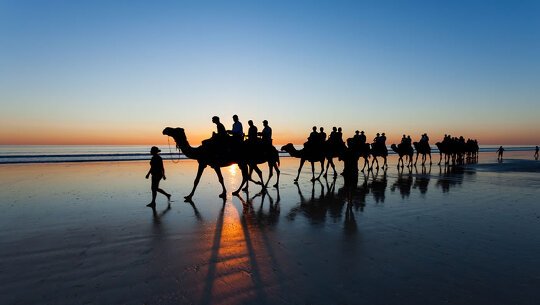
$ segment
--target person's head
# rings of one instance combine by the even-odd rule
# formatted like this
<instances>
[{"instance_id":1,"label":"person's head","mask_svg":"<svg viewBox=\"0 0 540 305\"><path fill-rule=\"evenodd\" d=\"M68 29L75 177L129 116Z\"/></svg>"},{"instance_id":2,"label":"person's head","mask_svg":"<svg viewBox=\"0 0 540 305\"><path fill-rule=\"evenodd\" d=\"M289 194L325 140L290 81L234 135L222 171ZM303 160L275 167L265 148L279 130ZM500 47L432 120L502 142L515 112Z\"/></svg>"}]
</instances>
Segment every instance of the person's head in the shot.
<instances>
[{"instance_id":1,"label":"person's head","mask_svg":"<svg viewBox=\"0 0 540 305\"><path fill-rule=\"evenodd\" d=\"M253 126L253 121L251 120L249 120L248 123L249 126Z\"/></svg>"},{"instance_id":2,"label":"person's head","mask_svg":"<svg viewBox=\"0 0 540 305\"><path fill-rule=\"evenodd\" d=\"M325 131L324 130L323 126L322 128L321 126L319 130L321 131L319 132L321 132Z\"/></svg>"},{"instance_id":3,"label":"person's head","mask_svg":"<svg viewBox=\"0 0 540 305\"><path fill-rule=\"evenodd\" d=\"M411 139L411 136L409 135L406 137L409 139Z\"/></svg>"},{"instance_id":4,"label":"person's head","mask_svg":"<svg viewBox=\"0 0 540 305\"><path fill-rule=\"evenodd\" d=\"M376 136L379 137L380 135L380 133L377 133Z\"/></svg>"},{"instance_id":5,"label":"person's head","mask_svg":"<svg viewBox=\"0 0 540 305\"><path fill-rule=\"evenodd\" d=\"M365 132L363 131L361 131L362 136Z\"/></svg>"},{"instance_id":6,"label":"person's head","mask_svg":"<svg viewBox=\"0 0 540 305\"><path fill-rule=\"evenodd\" d=\"M358 135L359 133L358 129L357 131L356 129L355 134Z\"/></svg>"},{"instance_id":7,"label":"person's head","mask_svg":"<svg viewBox=\"0 0 540 305\"><path fill-rule=\"evenodd\" d=\"M335 133L337 131L337 127L333 127L332 129Z\"/></svg>"},{"instance_id":8,"label":"person's head","mask_svg":"<svg viewBox=\"0 0 540 305\"><path fill-rule=\"evenodd\" d=\"M220 121L219 117L217 116L213 116L212 118L212 122L215 123L219 123Z\"/></svg>"},{"instance_id":9,"label":"person's head","mask_svg":"<svg viewBox=\"0 0 540 305\"><path fill-rule=\"evenodd\" d=\"M152 148L151 146L150 153L153 155L155 155L159 153L160 152L162 151L158 148L159 147L154 146Z\"/></svg>"},{"instance_id":10,"label":"person's head","mask_svg":"<svg viewBox=\"0 0 540 305\"><path fill-rule=\"evenodd\" d=\"M406 138L406 136L407 135L403 134L402 138Z\"/></svg>"},{"instance_id":11,"label":"person's head","mask_svg":"<svg viewBox=\"0 0 540 305\"><path fill-rule=\"evenodd\" d=\"M385 133L383 131L382 136L385 136Z\"/></svg>"},{"instance_id":12,"label":"person's head","mask_svg":"<svg viewBox=\"0 0 540 305\"><path fill-rule=\"evenodd\" d=\"M312 129L315 133L317 129L317 127L315 126L313 126Z\"/></svg>"},{"instance_id":13,"label":"person's head","mask_svg":"<svg viewBox=\"0 0 540 305\"><path fill-rule=\"evenodd\" d=\"M267 120L263 120L262 124L263 122L263 126L267 126L268 125L268 121Z\"/></svg>"},{"instance_id":14,"label":"person's head","mask_svg":"<svg viewBox=\"0 0 540 305\"><path fill-rule=\"evenodd\" d=\"M342 128L340 126L338 129L338 132L342 132Z\"/></svg>"},{"instance_id":15,"label":"person's head","mask_svg":"<svg viewBox=\"0 0 540 305\"><path fill-rule=\"evenodd\" d=\"M232 116L234 117L232 117L234 122L237 122L238 121L238 117L235 113L235 115Z\"/></svg>"}]
</instances>

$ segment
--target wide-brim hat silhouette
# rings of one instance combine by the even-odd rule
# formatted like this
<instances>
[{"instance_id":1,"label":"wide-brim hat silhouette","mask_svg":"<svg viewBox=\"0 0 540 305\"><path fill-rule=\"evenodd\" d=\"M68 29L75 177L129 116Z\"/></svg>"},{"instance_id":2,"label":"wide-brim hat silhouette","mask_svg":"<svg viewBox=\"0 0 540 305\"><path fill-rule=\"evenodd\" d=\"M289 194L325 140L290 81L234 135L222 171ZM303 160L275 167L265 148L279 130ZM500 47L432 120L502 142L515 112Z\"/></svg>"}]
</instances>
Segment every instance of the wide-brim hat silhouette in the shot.
<instances>
[{"instance_id":1,"label":"wide-brim hat silhouette","mask_svg":"<svg viewBox=\"0 0 540 305\"><path fill-rule=\"evenodd\" d=\"M152 153L157 152L161 152L161 151L158 147L154 146L153 146L150 151Z\"/></svg>"}]
</instances>

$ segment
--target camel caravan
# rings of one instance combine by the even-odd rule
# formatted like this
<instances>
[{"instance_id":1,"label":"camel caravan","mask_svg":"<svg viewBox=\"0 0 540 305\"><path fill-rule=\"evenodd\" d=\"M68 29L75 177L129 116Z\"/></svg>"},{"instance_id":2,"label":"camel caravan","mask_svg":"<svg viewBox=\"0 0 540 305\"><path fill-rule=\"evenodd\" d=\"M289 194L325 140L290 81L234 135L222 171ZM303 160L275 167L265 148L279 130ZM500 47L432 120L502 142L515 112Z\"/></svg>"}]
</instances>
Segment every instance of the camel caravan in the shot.
<instances>
[{"instance_id":1,"label":"camel caravan","mask_svg":"<svg viewBox=\"0 0 540 305\"><path fill-rule=\"evenodd\" d=\"M262 191L266 190L275 170L277 179L273 186L277 188L279 184L279 152L272 144L272 130L265 119L263 123L263 129L260 133L252 121L248 121L248 135L244 134L242 125L237 115L233 115L233 128L227 131L217 115L211 119L217 129L210 139L204 140L200 146L192 147L189 143L183 128L174 128L168 127L163 130L163 134L172 137L176 143L177 148L188 158L198 160L198 169L192 190L185 198L188 202L192 199L203 172L208 165L216 172L223 191L218 197L226 198L226 191L221 168L235 164L239 167L242 178L240 186L231 194L238 195L241 190L248 191L250 181L262 186ZM311 163L312 181L318 180L321 176L326 177L331 166L334 178L338 176L334 162L334 158L344 162L344 168L341 174L346 177L357 175L359 171L371 171L380 167L388 168L387 160L388 152L385 133L377 134L371 143L368 142L364 131L356 131L354 136L344 141L341 128L333 127L328 139L323 127L318 130L314 127L302 149L298 149L291 143L282 146L280 150L286 152L292 157L300 159L300 164L294 182L297 183L303 166L306 161ZM435 143L440 153L439 166L444 158L444 166L457 165L477 161L479 148L477 140L466 140L462 137L456 138L446 134L443 141ZM400 144L391 144L391 148L398 156L398 168L417 166L416 165L421 154L421 166L425 165L428 157L431 166L431 148L427 134L423 134L419 142L412 142L411 137L404 134ZM268 163L269 171L268 178L265 183L259 165ZM320 163L321 170L315 177L315 163ZM360 158L364 158L363 167L359 170L358 163ZM253 170L258 175L258 182L251 178ZM381 158L382 165L378 164Z\"/></svg>"}]
</instances>

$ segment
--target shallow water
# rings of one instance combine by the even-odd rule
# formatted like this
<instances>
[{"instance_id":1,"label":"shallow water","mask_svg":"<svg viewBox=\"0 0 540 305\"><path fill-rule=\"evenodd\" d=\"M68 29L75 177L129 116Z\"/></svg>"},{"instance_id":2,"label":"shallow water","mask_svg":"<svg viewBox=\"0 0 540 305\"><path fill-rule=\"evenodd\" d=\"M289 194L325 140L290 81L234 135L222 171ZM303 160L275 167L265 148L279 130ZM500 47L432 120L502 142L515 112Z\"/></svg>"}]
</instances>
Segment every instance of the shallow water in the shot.
<instances>
[{"instance_id":1,"label":"shallow water","mask_svg":"<svg viewBox=\"0 0 540 305\"><path fill-rule=\"evenodd\" d=\"M390 157L390 168L359 176L357 187L346 188L342 177L310 183L309 165L304 169L298 185L293 185L298 159L282 158L280 187L260 195L260 187L250 184L251 193L235 197L229 194L240 182L237 167L224 168L225 183L229 192L225 202L218 198L220 188L214 172L207 169L191 204L181 200L190 191L196 171L196 162L187 159L177 163L165 162L168 179L160 185L174 196L169 208L163 196L158 197L156 213L144 206L150 201L149 181L143 178L149 168L147 162L108 162L104 163L0 165L0 292L4 304L420 304L536 304L540 293L536 290L540 283L540 179L537 162L531 160L529 152L508 153L503 164L496 163L495 153L481 154L480 163L460 170L436 166L397 170L395 157Z\"/></svg>"}]
</instances>

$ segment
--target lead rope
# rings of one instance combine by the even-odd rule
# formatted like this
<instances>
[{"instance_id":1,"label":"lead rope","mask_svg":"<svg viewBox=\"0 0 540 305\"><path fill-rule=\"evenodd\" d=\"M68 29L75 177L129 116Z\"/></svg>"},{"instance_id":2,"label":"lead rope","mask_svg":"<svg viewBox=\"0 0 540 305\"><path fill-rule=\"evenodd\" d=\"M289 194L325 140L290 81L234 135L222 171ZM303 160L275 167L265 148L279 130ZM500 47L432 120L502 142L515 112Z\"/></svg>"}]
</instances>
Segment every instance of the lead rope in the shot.
<instances>
[{"instance_id":1,"label":"lead rope","mask_svg":"<svg viewBox=\"0 0 540 305\"><path fill-rule=\"evenodd\" d=\"M176 164L176 163L180 162L180 158L181 154L180 155L180 151L178 148L178 158L179 159L175 160L171 149L170 142L170 137L168 137L168 142L169 150L171 157L171 161Z\"/></svg>"}]
</instances>

